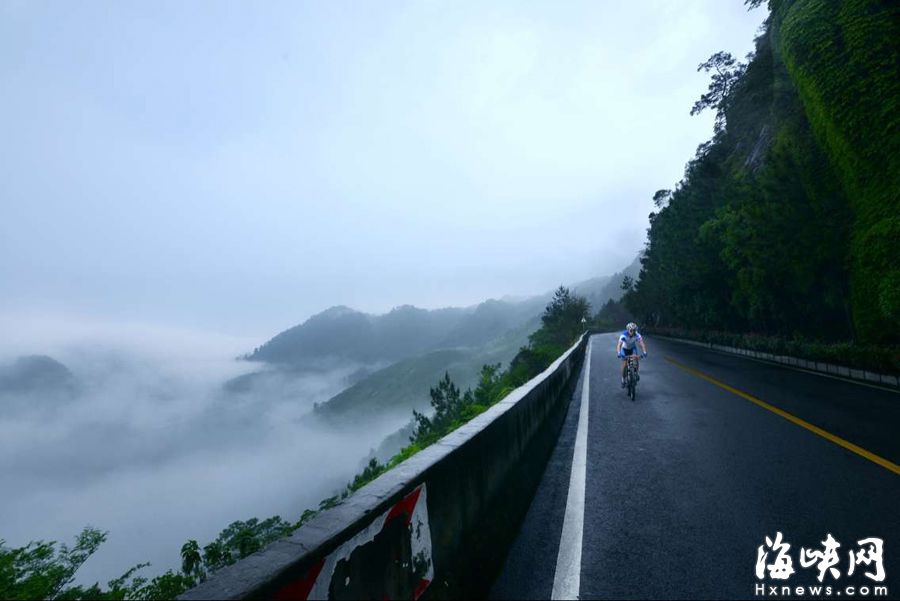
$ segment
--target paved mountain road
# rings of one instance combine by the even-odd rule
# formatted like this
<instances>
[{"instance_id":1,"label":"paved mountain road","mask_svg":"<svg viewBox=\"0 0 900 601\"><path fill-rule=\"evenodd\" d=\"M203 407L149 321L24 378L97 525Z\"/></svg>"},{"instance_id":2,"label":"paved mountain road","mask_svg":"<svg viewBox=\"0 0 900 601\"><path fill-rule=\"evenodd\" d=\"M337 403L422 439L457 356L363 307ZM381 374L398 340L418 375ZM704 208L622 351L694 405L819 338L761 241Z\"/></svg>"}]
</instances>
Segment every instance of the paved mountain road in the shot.
<instances>
[{"instance_id":1,"label":"paved mountain road","mask_svg":"<svg viewBox=\"0 0 900 601\"><path fill-rule=\"evenodd\" d=\"M839 581L826 574L825 583L838 587L886 584L891 598L900 595L900 454L900 393L668 341L647 339L650 356L642 364L636 402L630 401L618 384L620 364L614 354L616 334L592 336L589 369L583 369L558 442L528 514L491 594L492 598L549 598L562 577L556 568L559 555L577 557L578 537L561 538L566 518L579 525L581 561L569 564L575 576L568 589L559 582L556 591L574 590L583 598L753 598L758 546L782 531L796 572L786 584L816 584L817 569L800 567L800 548L820 549L829 532L840 544ZM863 537L883 538L886 579L878 584L862 576L863 565L848 577L848 553ZM583 517L569 498L573 459L584 385L587 389ZM740 395L748 395L776 409L770 410Z\"/></svg>"}]
</instances>

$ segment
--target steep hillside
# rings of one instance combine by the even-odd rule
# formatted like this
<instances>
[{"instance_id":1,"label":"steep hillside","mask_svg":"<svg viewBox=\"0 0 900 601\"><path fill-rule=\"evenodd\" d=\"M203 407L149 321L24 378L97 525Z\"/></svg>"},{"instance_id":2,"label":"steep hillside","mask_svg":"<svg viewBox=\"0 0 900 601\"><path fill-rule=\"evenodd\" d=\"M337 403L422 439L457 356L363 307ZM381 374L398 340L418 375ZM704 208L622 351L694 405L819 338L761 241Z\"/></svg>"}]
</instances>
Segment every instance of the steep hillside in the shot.
<instances>
[{"instance_id":1,"label":"steep hillside","mask_svg":"<svg viewBox=\"0 0 900 601\"><path fill-rule=\"evenodd\" d=\"M352 425L389 414L409 416L413 409L421 411L429 407L429 390L447 372L456 383L463 388L475 385L482 365L497 363L507 365L521 347L527 343L529 334L540 326L540 318L535 316L513 330L508 331L477 348L461 348L441 350L400 361L374 373L317 407L315 413L316 417L332 425Z\"/></svg>"},{"instance_id":2,"label":"steep hillside","mask_svg":"<svg viewBox=\"0 0 900 601\"><path fill-rule=\"evenodd\" d=\"M488 300L478 305L471 313L466 315L460 322L438 345L443 348L472 347L479 347L514 329L520 328L523 324L532 320L541 312L546 301L542 296L515 303L497 300Z\"/></svg>"},{"instance_id":3,"label":"steep hillside","mask_svg":"<svg viewBox=\"0 0 900 601\"><path fill-rule=\"evenodd\" d=\"M701 67L714 75L708 92L699 100L692 111L713 110L716 114L715 137L701 146L674 190L661 190L654 198L660 210L650 215L649 242L637 288L626 301L643 322L659 325L795 336L834 341L855 339L896 343L900 338L900 283L896 246L900 233L900 140L897 109L900 104L900 15L897 2L862 0L771 0L771 13L747 65L719 52Z\"/></svg>"},{"instance_id":4,"label":"steep hillside","mask_svg":"<svg viewBox=\"0 0 900 601\"><path fill-rule=\"evenodd\" d=\"M345 307L334 307L309 319L304 323L279 334L249 355L247 359L269 363L266 369L238 377L226 383L223 391L228 395L240 395L254 390L288 399L297 392L293 381L315 373L346 373L342 380L348 387L316 408L314 417L335 426L356 424L394 413L408 416L413 409L422 410L428 408L430 388L447 372L463 388L474 385L481 367L486 364L502 363L505 367L528 341L528 336L542 325L540 318L553 293L522 299L489 300L473 307L429 311L405 305L381 316L365 314ZM573 292L589 299L596 311L610 299L619 299L623 292L620 285L624 275L636 277L639 263L636 258L632 264L614 275L595 278L573 285Z\"/></svg>"},{"instance_id":5,"label":"steep hillside","mask_svg":"<svg viewBox=\"0 0 900 601\"><path fill-rule=\"evenodd\" d=\"M586 298L591 304L592 310L596 312L611 299L617 301L623 296L624 292L621 286L624 277L628 276L634 280L638 278L641 266L639 255L626 268L610 276L596 278L571 285L572 292Z\"/></svg>"},{"instance_id":6,"label":"steep hillside","mask_svg":"<svg viewBox=\"0 0 900 601\"><path fill-rule=\"evenodd\" d=\"M850 266L850 289L854 322L862 336L898 340L900 336L900 264L897 247L900 236L900 3L892 0L844 0L840 2L825 0L773 0L771 4L773 23L773 39L797 93L812 131L849 202L852 214L848 255Z\"/></svg>"}]
</instances>

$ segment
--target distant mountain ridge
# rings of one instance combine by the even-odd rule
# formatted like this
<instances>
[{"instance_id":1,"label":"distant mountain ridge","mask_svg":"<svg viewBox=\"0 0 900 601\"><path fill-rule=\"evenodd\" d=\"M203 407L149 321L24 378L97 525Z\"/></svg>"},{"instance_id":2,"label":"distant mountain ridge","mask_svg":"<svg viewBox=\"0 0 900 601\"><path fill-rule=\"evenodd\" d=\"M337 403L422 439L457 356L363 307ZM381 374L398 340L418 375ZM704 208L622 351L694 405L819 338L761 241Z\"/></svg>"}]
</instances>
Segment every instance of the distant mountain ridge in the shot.
<instances>
[{"instance_id":1,"label":"distant mountain ridge","mask_svg":"<svg viewBox=\"0 0 900 601\"><path fill-rule=\"evenodd\" d=\"M31 355L17 357L12 363L0 366L0 392L38 392L58 389L73 390L77 387L75 378L68 368L57 360L45 355Z\"/></svg>"},{"instance_id":2,"label":"distant mountain ridge","mask_svg":"<svg viewBox=\"0 0 900 601\"><path fill-rule=\"evenodd\" d=\"M81 384L68 368L57 360L45 355L19 356L9 364L0 364L0 414L25 410L51 410L72 399L82 391Z\"/></svg>"},{"instance_id":3,"label":"distant mountain ridge","mask_svg":"<svg viewBox=\"0 0 900 601\"><path fill-rule=\"evenodd\" d=\"M641 267L640 254L628 266L610 276L594 278L574 284L570 287L574 293L584 296L591 304L592 313L598 312L606 302L611 299L617 301L622 297L624 292L621 288L623 277L628 276L635 280L639 277Z\"/></svg>"},{"instance_id":4,"label":"distant mountain ridge","mask_svg":"<svg viewBox=\"0 0 900 601\"><path fill-rule=\"evenodd\" d=\"M396 308L384 315L370 315L343 306L333 307L312 317L305 322L278 334L246 357L248 360L293 365L316 361L326 357L366 363L382 360L393 361L426 352L431 349L460 323L464 315L472 310L459 308L426 310L406 305Z\"/></svg>"},{"instance_id":5,"label":"distant mountain ridge","mask_svg":"<svg viewBox=\"0 0 900 601\"><path fill-rule=\"evenodd\" d=\"M384 315L371 315L343 306L332 307L277 335L244 357L248 360L294 367L314 365L318 362L335 359L369 364L377 362L393 362L441 350L479 347L510 331L515 330L541 314L552 293L548 292L520 300L506 299L491 299L470 307L427 310L408 305L399 306ZM626 275L636 278L640 269L639 259L635 259L629 266L613 275L589 279L570 286L577 294L587 297L596 313L609 299L620 299L622 277Z\"/></svg>"}]
</instances>

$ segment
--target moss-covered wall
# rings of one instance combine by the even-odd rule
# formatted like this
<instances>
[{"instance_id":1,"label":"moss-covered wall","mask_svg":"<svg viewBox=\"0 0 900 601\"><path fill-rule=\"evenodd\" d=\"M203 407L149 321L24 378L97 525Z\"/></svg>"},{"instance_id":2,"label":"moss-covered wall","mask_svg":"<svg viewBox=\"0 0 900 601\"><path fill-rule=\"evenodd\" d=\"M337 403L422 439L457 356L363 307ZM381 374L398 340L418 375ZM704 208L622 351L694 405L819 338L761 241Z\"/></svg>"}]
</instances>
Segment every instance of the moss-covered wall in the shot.
<instances>
[{"instance_id":1,"label":"moss-covered wall","mask_svg":"<svg viewBox=\"0 0 900 601\"><path fill-rule=\"evenodd\" d=\"M858 332L863 337L897 339L900 334L900 163L900 3L895 1L859 0L776 0L772 2L773 17L778 25L775 39L802 103L811 128L842 184L852 207L854 219L849 252L853 314Z\"/></svg>"}]
</instances>

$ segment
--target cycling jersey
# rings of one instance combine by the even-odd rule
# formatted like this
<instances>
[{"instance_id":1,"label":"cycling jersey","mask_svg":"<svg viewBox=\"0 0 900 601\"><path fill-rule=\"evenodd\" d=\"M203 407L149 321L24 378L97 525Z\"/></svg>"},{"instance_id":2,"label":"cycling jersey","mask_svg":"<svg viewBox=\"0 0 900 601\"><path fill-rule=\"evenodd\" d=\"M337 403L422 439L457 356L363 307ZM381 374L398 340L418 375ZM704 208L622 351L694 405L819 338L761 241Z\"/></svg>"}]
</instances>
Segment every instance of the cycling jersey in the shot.
<instances>
[{"instance_id":1,"label":"cycling jersey","mask_svg":"<svg viewBox=\"0 0 900 601\"><path fill-rule=\"evenodd\" d=\"M619 340L623 343L622 348L629 354L634 351L638 342L642 340L640 333L636 331L634 336L629 336L627 330L622 333Z\"/></svg>"}]
</instances>

